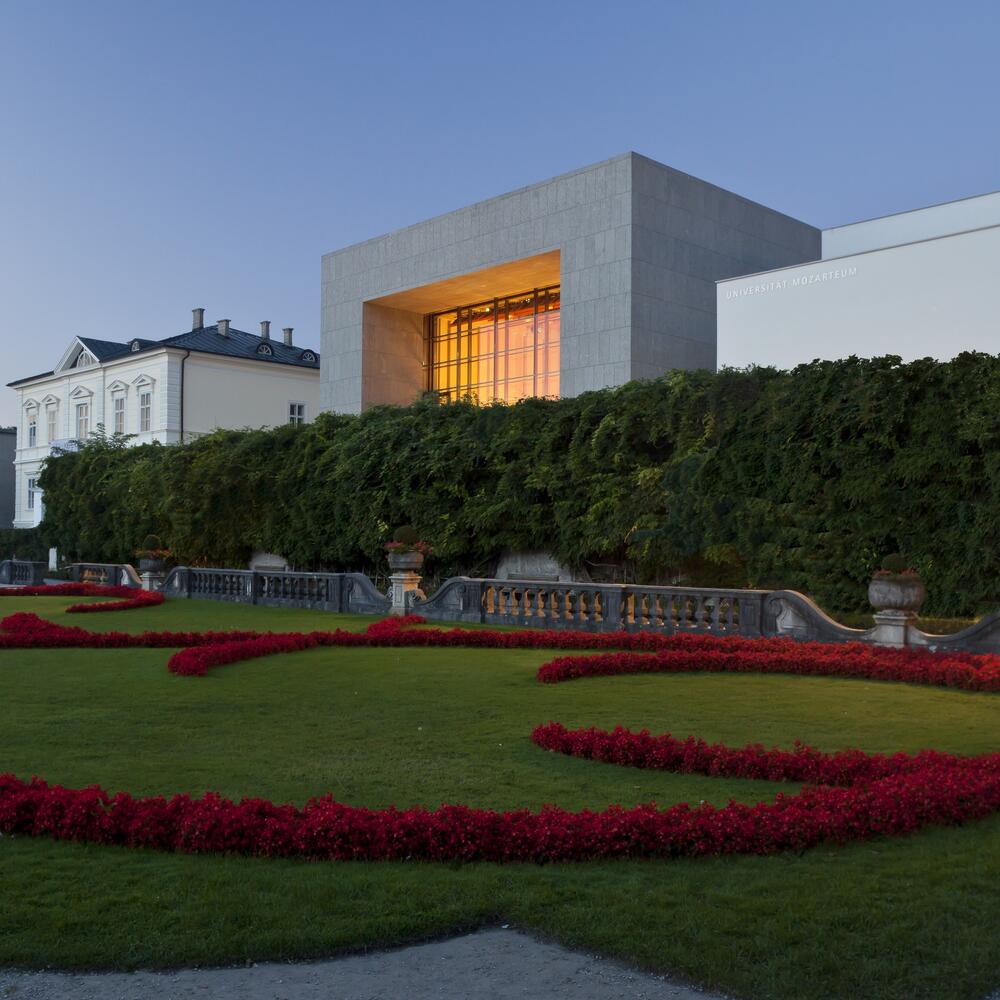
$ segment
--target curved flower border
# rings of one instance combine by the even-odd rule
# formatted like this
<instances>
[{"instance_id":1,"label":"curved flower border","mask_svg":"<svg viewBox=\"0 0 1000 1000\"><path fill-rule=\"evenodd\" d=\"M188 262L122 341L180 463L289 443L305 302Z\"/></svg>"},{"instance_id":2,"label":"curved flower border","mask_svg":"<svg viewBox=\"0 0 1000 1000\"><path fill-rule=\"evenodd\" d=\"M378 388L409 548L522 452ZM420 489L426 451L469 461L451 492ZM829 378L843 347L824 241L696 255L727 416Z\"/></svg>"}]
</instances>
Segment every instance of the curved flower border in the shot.
<instances>
[{"instance_id":1,"label":"curved flower border","mask_svg":"<svg viewBox=\"0 0 1000 1000\"><path fill-rule=\"evenodd\" d=\"M435 809L365 809L338 803L328 796L311 800L304 808L253 798L233 802L217 795L138 798L97 788L72 789L0 774L0 832L183 852L217 852L333 860L570 861L603 858L700 856L736 853L765 854L819 844L906 833L931 824L956 824L1000 810L1000 753L969 757L926 751L919 754L871 755L855 750L830 755L801 745L790 751L751 746L740 748L626 730L566 729L557 722L535 728L531 738L543 749L623 765L736 777L810 782L801 792L754 804L646 806L575 812L552 807L501 812L448 804ZM655 671L775 672L902 681L981 691L1000 691L1000 657L919 653L853 645L840 646L685 635L590 635L566 632L410 629L424 621L416 615L376 622L364 633L92 633L20 613L0 622L0 647L183 647L169 658L169 668L179 675L204 676L210 669L245 659L321 646L460 646L476 648L626 648L631 651L556 658L539 668L539 682Z\"/></svg>"},{"instance_id":2,"label":"curved flower border","mask_svg":"<svg viewBox=\"0 0 1000 1000\"><path fill-rule=\"evenodd\" d=\"M87 603L75 604L66 608L67 613L86 613L118 611L155 606L163 603L165 599L163 593L122 586L111 586L83 583L64 583L66 584L30 586L0 589L0 597L9 596L77 596L122 598L116 602Z\"/></svg>"}]
</instances>

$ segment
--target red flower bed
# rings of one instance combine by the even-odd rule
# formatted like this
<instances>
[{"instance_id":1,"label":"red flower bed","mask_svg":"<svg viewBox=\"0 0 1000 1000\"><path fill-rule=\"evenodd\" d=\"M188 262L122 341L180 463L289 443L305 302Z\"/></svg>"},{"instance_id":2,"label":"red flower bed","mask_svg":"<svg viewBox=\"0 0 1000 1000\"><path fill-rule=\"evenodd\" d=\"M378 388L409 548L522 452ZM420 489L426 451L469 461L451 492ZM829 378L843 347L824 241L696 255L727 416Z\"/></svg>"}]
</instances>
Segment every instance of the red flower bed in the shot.
<instances>
[{"instance_id":1,"label":"red flower bed","mask_svg":"<svg viewBox=\"0 0 1000 1000\"><path fill-rule=\"evenodd\" d=\"M40 618L31 612L20 612L5 617L0 623L0 648L163 648L208 645L258 638L261 634L256 632L145 632L136 634L113 631L107 632L91 632L79 627L62 625Z\"/></svg>"},{"instance_id":2,"label":"red flower bed","mask_svg":"<svg viewBox=\"0 0 1000 1000\"><path fill-rule=\"evenodd\" d=\"M688 634L608 633L595 634L537 630L503 631L407 627L425 622L420 616L389 618L371 624L365 632L262 633L245 631L216 633L95 633L46 621L24 611L0 620L0 648L79 646L100 648L205 646L242 642L243 657L229 652L179 660L183 669L175 670L173 658L168 666L175 672L201 676L211 667L311 646L351 646L602 649L611 645L649 652L616 652L554 658L539 669L537 679L548 684L578 678L648 672L702 672L784 673L815 676L834 676L935 685L974 691L1000 691L1000 656L959 653L942 654L877 647L859 643L839 644L804 643L786 639L749 639ZM307 637L305 645L289 646L290 637ZM184 663L199 663L204 669L189 670Z\"/></svg>"},{"instance_id":3,"label":"red flower bed","mask_svg":"<svg viewBox=\"0 0 1000 1000\"><path fill-rule=\"evenodd\" d=\"M117 602L85 603L71 605L66 609L67 613L84 613L116 611L155 606L163 603L165 598L162 593L121 586L108 586L85 583L67 583L61 584L0 589L0 596L67 596L112 597L123 598Z\"/></svg>"},{"instance_id":4,"label":"red flower bed","mask_svg":"<svg viewBox=\"0 0 1000 1000\"><path fill-rule=\"evenodd\" d=\"M123 793L112 796L98 787L74 790L0 774L0 830L8 833L182 852L227 852L264 856L340 860L576 861L603 858L696 856L736 853L766 854L833 841L838 842L911 832L929 824L953 824L985 816L1000 808L1000 755L938 764L846 788L813 786L794 796L778 795L774 802L749 805L732 802L725 807L677 805L662 811L651 805L574 813L553 807L502 812L446 804L436 809L365 809L344 805L326 797L310 801L304 809L251 798L235 803L215 795L136 798Z\"/></svg>"},{"instance_id":5,"label":"red flower bed","mask_svg":"<svg viewBox=\"0 0 1000 1000\"><path fill-rule=\"evenodd\" d=\"M637 733L621 727L608 731L595 728L567 729L557 721L536 727L531 736L533 742L544 749L573 756L625 766L746 779L804 782L827 785L850 786L862 781L871 781L937 767L960 766L965 758L932 750L910 755L901 752L893 755L871 754L855 749L828 754L798 743L792 751L753 745L733 749L724 744L711 744L692 736L680 741L669 734L653 736L646 729Z\"/></svg>"},{"instance_id":6,"label":"red flower bed","mask_svg":"<svg viewBox=\"0 0 1000 1000\"><path fill-rule=\"evenodd\" d=\"M186 676L204 676L210 668L244 660L282 653L298 651L318 645L316 639L308 634L289 633L269 635L235 641L229 640L215 644L191 647L174 654L168 662L168 669L173 673Z\"/></svg>"},{"instance_id":7,"label":"red flower bed","mask_svg":"<svg viewBox=\"0 0 1000 1000\"><path fill-rule=\"evenodd\" d=\"M363 810L320 797L302 809L251 798L235 804L216 795L136 798L94 787L74 790L0 774L0 832L189 852L218 852L347 860L419 859L434 860L559 861L620 857L665 857L733 853L764 853L908 832L929 824L956 824L1000 810L1000 753L967 758L933 751L888 756L852 750L828 755L801 745L790 751L751 746L740 748L626 730L566 729L557 722L535 728L531 739L544 749L617 764L733 777L810 782L802 792L751 805L613 808L575 813L555 808L498 812L445 804L437 809ZM184 647L170 658L169 668L180 675L203 675L213 667L261 656L323 646L417 646L495 648L627 649L631 651L554 659L538 670L539 682L628 673L696 671L771 672L893 680L985 691L1000 691L1000 657L947 655L881 649L857 644L840 646L685 635L594 635L568 632L411 629L424 621L416 615L379 621L362 634L339 631L304 633L92 633L22 613L3 619L0 647Z\"/></svg>"},{"instance_id":8,"label":"red flower bed","mask_svg":"<svg viewBox=\"0 0 1000 1000\"><path fill-rule=\"evenodd\" d=\"M646 654L623 652L573 657L558 657L544 664L537 673L538 681L552 683L580 678L640 673L714 672L773 673L872 679L949 687L973 691L1000 691L1000 656L963 653L939 653L878 647L860 643L838 644L803 643L783 639L763 640L698 637L698 644L677 643L675 648L665 648Z\"/></svg>"}]
</instances>

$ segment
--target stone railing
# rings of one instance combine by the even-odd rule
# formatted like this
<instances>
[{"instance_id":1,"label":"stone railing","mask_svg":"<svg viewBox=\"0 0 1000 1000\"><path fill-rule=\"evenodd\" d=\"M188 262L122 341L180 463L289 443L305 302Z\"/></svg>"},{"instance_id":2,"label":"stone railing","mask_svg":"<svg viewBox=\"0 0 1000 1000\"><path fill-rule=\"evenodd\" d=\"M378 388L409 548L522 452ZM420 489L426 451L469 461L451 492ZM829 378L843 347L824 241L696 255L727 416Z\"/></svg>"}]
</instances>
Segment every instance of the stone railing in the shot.
<instances>
[{"instance_id":1,"label":"stone railing","mask_svg":"<svg viewBox=\"0 0 1000 1000\"><path fill-rule=\"evenodd\" d=\"M41 562L13 559L0 561L0 585L35 586L43 584L47 566L45 562Z\"/></svg>"},{"instance_id":2,"label":"stone railing","mask_svg":"<svg viewBox=\"0 0 1000 1000\"><path fill-rule=\"evenodd\" d=\"M438 620L595 631L703 632L749 636L762 636L763 603L769 591L647 586L455 577L446 581L425 601L411 595L407 610Z\"/></svg>"},{"instance_id":3,"label":"stone railing","mask_svg":"<svg viewBox=\"0 0 1000 1000\"><path fill-rule=\"evenodd\" d=\"M134 568L129 564L74 563L67 567L71 581L112 586L124 586L136 588L141 588L142 582Z\"/></svg>"},{"instance_id":4,"label":"stone railing","mask_svg":"<svg viewBox=\"0 0 1000 1000\"><path fill-rule=\"evenodd\" d=\"M774 591L767 596L764 603L764 635L777 635L809 641L830 642L860 641L893 646L928 649L932 651L953 651L1000 654L1000 610L957 632L941 635L924 632L908 621L887 627L878 622L870 629L856 629L839 624L829 617L811 599L800 593L792 591Z\"/></svg>"},{"instance_id":5,"label":"stone railing","mask_svg":"<svg viewBox=\"0 0 1000 1000\"><path fill-rule=\"evenodd\" d=\"M165 595L279 607L298 607L329 611L368 614L384 614L388 612L390 602L363 573L306 573L186 567L177 567L168 574L161 588Z\"/></svg>"},{"instance_id":6,"label":"stone railing","mask_svg":"<svg viewBox=\"0 0 1000 1000\"><path fill-rule=\"evenodd\" d=\"M934 635L920 631L913 623L887 626L878 619L872 629L852 629L833 620L805 595L792 591L779 591L628 585L457 577L449 578L427 599L415 588L403 594L403 606L394 608L391 601L362 573L306 573L179 567L171 571L161 588L167 595L280 607L299 607L330 611L380 615L410 611L435 621L606 632L704 633L750 637L782 637L821 642L861 642L954 651L1000 653L1000 611L953 635ZM78 564L91 569L99 564Z\"/></svg>"}]
</instances>

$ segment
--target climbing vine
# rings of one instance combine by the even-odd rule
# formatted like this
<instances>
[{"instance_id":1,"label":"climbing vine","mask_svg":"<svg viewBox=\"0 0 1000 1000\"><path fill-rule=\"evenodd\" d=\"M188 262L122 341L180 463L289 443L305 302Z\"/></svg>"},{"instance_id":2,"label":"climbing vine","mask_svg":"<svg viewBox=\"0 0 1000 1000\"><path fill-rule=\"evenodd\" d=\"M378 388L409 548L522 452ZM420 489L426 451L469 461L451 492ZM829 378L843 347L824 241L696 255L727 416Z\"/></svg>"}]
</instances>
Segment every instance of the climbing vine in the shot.
<instances>
[{"instance_id":1,"label":"climbing vine","mask_svg":"<svg viewBox=\"0 0 1000 1000\"><path fill-rule=\"evenodd\" d=\"M359 416L323 414L310 426L216 432L180 448L98 437L79 451L50 460L43 473L45 541L66 554L99 561L127 561L147 533L155 533L183 564L243 565L254 548L282 553L299 569L376 569L393 526L410 523L435 549L427 567L432 575L488 574L504 550L546 549L567 563L607 576L665 583L680 575L698 584L788 586L805 591L831 610L863 609L869 574L886 552L903 551L928 583L927 612L968 615L1000 601L1000 357L966 353L945 364L926 359L904 365L897 357L817 362L786 372L764 369L682 372L560 401L533 399L508 407L422 400L407 408L376 407Z\"/></svg>"}]
</instances>

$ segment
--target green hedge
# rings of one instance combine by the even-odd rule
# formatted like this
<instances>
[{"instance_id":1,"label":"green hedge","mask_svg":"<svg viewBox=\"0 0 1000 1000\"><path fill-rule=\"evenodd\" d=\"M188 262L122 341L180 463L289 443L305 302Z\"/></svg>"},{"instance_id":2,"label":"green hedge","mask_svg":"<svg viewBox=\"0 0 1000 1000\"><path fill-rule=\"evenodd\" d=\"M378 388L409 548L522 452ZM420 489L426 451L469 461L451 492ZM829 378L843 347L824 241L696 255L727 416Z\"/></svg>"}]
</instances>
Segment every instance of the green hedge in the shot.
<instances>
[{"instance_id":1,"label":"green hedge","mask_svg":"<svg viewBox=\"0 0 1000 1000\"><path fill-rule=\"evenodd\" d=\"M835 610L864 609L865 584L882 554L899 549L922 571L929 586L928 612L967 615L1000 600L1000 357L965 353L947 364L925 360L903 365L898 358L817 362L796 369L669 373L666 377L558 401L528 400L514 406L440 405L429 398L407 408L377 408L358 416L323 415L312 425L261 431L219 431L184 447L152 445L128 448L120 441L98 438L81 451L50 460L41 478L47 512L43 532L63 553L106 562L128 559L146 533L157 533L183 563L243 565L254 548L280 552L299 568L372 569L382 565L382 544L398 524L411 523L434 545L433 574L488 573L503 550L547 549L566 562L602 573L663 582L682 572L695 582L795 587Z\"/></svg>"},{"instance_id":2,"label":"green hedge","mask_svg":"<svg viewBox=\"0 0 1000 1000\"><path fill-rule=\"evenodd\" d=\"M14 558L48 562L48 547L44 542L42 536L37 528L25 529L8 529L0 529L0 560Z\"/></svg>"}]
</instances>

